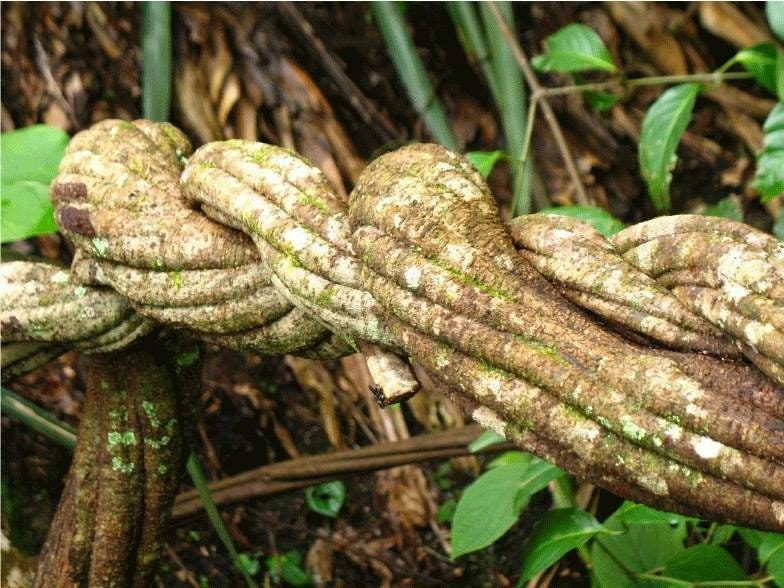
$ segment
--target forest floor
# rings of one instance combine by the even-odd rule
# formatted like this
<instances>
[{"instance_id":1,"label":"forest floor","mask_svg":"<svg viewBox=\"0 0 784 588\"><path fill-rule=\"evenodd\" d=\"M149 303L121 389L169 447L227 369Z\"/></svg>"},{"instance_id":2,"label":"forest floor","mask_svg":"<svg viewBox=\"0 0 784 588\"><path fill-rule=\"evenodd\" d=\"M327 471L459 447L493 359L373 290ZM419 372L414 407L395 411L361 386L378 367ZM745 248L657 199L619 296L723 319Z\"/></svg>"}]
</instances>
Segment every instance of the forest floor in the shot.
<instances>
[{"instance_id":1,"label":"forest floor","mask_svg":"<svg viewBox=\"0 0 784 588\"><path fill-rule=\"evenodd\" d=\"M347 194L367 160L408 141L428 141L427 131L406 96L365 3L174 4L174 70L172 122L185 130L195 145L235 137L278 144L297 150L322 168L339 191ZM548 493L539 494L516 527L491 547L453 562L448 555L447 508L481 469L486 457L466 456L422 462L344 478L348 496L337 519L309 512L302 489L247 500L222 508L234 543L252 559L261 553L259 580L273 582L264 563L268 557L297 551L308 574L333 586L512 586L519 576L520 547L527 532L549 505ZM370 392L364 363L356 356L329 363L298 359L265 359L212 348L206 355L202 417L196 441L199 457L211 481L269 464L411 437L467 425L459 409L439 390L431 386L396 410L380 412ZM106 117L131 119L140 117L140 9L132 3L4 3L2 17L2 131L47 122L73 134ZM518 38L530 56L543 52L543 39L568 23L581 22L596 30L628 77L714 71L739 49L768 37L762 7L757 3L609 4L569 3L524 3L515 7ZM750 80L723 85L699 98L691 124L683 139L672 186L673 212L698 212L728 197L744 221L769 232L781 205L780 198L763 207L751 186L755 154L762 146L761 124L775 101ZM628 224L656 216L638 169L636 147L645 110L662 90L653 86L636 90L606 113L594 112L578 94L550 99L590 200ZM413 2L405 7L415 42L464 151L502 149L502 130L487 87L476 65L468 61L443 4ZM3 527L15 547L32 556L40 548L56 505L70 458L68 452L4 417L2 423ZM204 513L175 519L158 584L164 586L240 586L241 580ZM76 427L85 385L80 358L73 352L11 385L14 389ZM538 118L533 133L536 202L547 205L575 203L575 188L547 124ZM73 249L58 236L43 236L15 246L16 250L68 264ZM556 574L539 580L538 586L581 586L589 583L577 557L564 559ZM488 180L506 216L512 197L508 166L500 164ZM593 511L610 512L619 502L614 496L586 486L585 501ZM547 87L572 83L562 75L539 76Z\"/></svg>"}]
</instances>

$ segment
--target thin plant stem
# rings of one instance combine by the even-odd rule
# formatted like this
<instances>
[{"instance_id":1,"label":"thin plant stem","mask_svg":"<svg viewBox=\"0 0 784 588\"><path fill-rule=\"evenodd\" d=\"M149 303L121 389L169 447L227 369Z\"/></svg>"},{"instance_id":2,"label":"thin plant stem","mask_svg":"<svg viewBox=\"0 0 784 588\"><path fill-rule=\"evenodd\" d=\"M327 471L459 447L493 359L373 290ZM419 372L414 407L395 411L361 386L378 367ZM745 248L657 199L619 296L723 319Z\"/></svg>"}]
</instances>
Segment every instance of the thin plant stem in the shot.
<instances>
[{"instance_id":1,"label":"thin plant stem","mask_svg":"<svg viewBox=\"0 0 784 588\"><path fill-rule=\"evenodd\" d=\"M575 199L580 204L589 206L593 204L586 193L572 155L551 105L543 99L541 108L544 116L550 128L571 179L575 188ZM531 90L532 95L536 95L542 88L530 64L524 51L515 38L513 33L498 8L495 2L488 2L487 5L507 42L511 48L516 61ZM527 148L524 144L521 149L521 157Z\"/></svg>"},{"instance_id":2,"label":"thin plant stem","mask_svg":"<svg viewBox=\"0 0 784 588\"><path fill-rule=\"evenodd\" d=\"M43 409L9 389L3 386L0 392L0 405L3 414L7 415L17 420L61 446L73 451L76 444L76 433L72 427L58 420Z\"/></svg>"},{"instance_id":3,"label":"thin plant stem","mask_svg":"<svg viewBox=\"0 0 784 588\"><path fill-rule=\"evenodd\" d=\"M142 80L142 105L145 118L156 121L168 121L171 100L172 68L171 11L170 1L150 1L142 3L142 53L143 57Z\"/></svg>"}]
</instances>

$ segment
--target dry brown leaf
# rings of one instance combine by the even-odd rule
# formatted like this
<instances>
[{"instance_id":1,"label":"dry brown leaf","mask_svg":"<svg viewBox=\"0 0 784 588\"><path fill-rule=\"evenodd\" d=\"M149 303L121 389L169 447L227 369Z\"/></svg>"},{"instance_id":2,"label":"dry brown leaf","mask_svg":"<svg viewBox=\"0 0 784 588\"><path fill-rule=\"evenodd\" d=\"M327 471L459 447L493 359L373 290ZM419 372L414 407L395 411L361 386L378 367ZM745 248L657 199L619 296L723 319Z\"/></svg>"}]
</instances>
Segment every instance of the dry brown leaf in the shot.
<instances>
[{"instance_id":1,"label":"dry brown leaf","mask_svg":"<svg viewBox=\"0 0 784 588\"><path fill-rule=\"evenodd\" d=\"M767 31L759 27L743 15L744 14L730 2L699 2L699 15L702 26L714 35L723 39L738 48L746 47L770 40L770 36Z\"/></svg>"},{"instance_id":2,"label":"dry brown leaf","mask_svg":"<svg viewBox=\"0 0 784 588\"><path fill-rule=\"evenodd\" d=\"M316 586L321 586L333 582L333 572L332 549L331 544L320 538L315 540L308 551L305 560L305 566L312 576Z\"/></svg>"},{"instance_id":3,"label":"dry brown leaf","mask_svg":"<svg viewBox=\"0 0 784 588\"><path fill-rule=\"evenodd\" d=\"M235 73L231 73L226 80L220 99L218 110L218 121L221 126L225 126L231 111L239 99L241 94L241 88L239 78Z\"/></svg>"},{"instance_id":4,"label":"dry brown leaf","mask_svg":"<svg viewBox=\"0 0 784 588\"><path fill-rule=\"evenodd\" d=\"M206 143L223 139L217 116L208 97L206 83L203 72L191 58L187 58L176 68L175 81L175 104L186 127L197 136L200 143Z\"/></svg>"},{"instance_id":5,"label":"dry brown leaf","mask_svg":"<svg viewBox=\"0 0 784 588\"><path fill-rule=\"evenodd\" d=\"M318 396L320 412L325 431L331 445L336 449L344 449L344 444L342 439L340 421L337 413L334 392L337 386L331 373L324 366L323 362L291 356L287 356L285 361L292 371L295 378L302 388Z\"/></svg>"}]
</instances>

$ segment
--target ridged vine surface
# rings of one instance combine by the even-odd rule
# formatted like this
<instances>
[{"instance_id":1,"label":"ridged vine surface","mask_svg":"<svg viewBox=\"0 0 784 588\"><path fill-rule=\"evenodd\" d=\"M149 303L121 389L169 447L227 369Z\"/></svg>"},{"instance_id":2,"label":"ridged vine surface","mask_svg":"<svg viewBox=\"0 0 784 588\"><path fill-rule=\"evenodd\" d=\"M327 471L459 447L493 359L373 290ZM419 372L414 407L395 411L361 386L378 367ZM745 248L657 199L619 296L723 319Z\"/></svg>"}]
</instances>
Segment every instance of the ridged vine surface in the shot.
<instances>
[{"instance_id":1,"label":"ridged vine surface","mask_svg":"<svg viewBox=\"0 0 784 588\"><path fill-rule=\"evenodd\" d=\"M412 145L384 155L368 166L346 204L336 195L321 172L297 154L269 145L237 141L207 144L191 155L186 138L170 124L106 121L74 137L51 190L61 228L79 250L71 272L23 263L3 265L3 341L20 350L12 359L18 371L34 366L43 342L74 343L88 351L127 342L155 323L189 331L207 342L261 353L335 357L372 344L416 361L461 397L479 421L570 471L629 498L676 511L770 529L784 530L784 251L779 241L742 224L696 216L664 217L626 229L608 241L587 224L564 217L531 214L504 226L487 185L463 157L435 145ZM88 316L78 301L89 295L94 312Z\"/></svg>"}]
</instances>

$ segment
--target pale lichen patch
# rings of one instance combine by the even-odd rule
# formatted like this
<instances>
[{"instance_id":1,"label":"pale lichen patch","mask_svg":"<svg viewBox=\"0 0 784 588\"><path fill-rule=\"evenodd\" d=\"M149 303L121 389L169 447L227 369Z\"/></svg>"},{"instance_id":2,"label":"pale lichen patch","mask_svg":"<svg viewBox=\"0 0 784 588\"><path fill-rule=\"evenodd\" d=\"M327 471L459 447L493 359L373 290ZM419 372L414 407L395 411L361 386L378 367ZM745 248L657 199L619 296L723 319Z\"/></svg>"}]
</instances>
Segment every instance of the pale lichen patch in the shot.
<instances>
[{"instance_id":1,"label":"pale lichen patch","mask_svg":"<svg viewBox=\"0 0 784 588\"><path fill-rule=\"evenodd\" d=\"M718 456L724 446L720 443L708 437L701 436L693 444L693 448L698 455L704 459L712 459Z\"/></svg>"},{"instance_id":2,"label":"pale lichen patch","mask_svg":"<svg viewBox=\"0 0 784 588\"><path fill-rule=\"evenodd\" d=\"M404 276L405 282L407 287L412 290L416 289L419 285L422 273L421 269L415 266L410 266L405 272Z\"/></svg>"}]
</instances>

